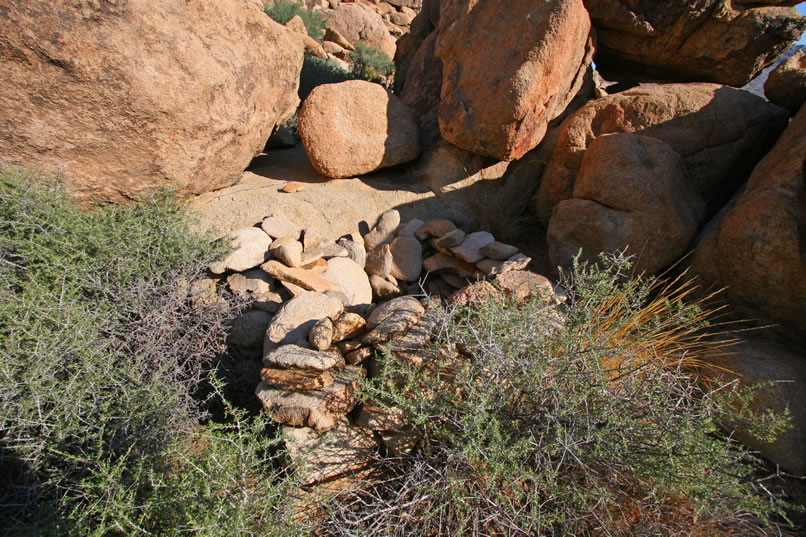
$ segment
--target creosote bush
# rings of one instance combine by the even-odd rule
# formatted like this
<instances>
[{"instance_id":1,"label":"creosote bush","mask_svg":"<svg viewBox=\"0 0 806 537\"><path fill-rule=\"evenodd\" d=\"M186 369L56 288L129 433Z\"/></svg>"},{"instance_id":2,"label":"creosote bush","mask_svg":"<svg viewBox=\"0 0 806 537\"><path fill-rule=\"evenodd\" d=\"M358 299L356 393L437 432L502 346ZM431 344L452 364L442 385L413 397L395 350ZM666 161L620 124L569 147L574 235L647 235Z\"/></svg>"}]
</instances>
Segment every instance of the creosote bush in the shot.
<instances>
[{"instance_id":1,"label":"creosote bush","mask_svg":"<svg viewBox=\"0 0 806 537\"><path fill-rule=\"evenodd\" d=\"M355 74L342 68L339 64L332 60L327 58L322 58L306 53L303 60L303 65L300 74L300 82L298 91L298 95L301 101L304 101L315 87L324 84L337 83L358 78Z\"/></svg>"},{"instance_id":2,"label":"creosote bush","mask_svg":"<svg viewBox=\"0 0 806 537\"><path fill-rule=\"evenodd\" d=\"M526 535L778 535L784 515L783 503L766 490L757 458L718 427L726 423L755 423L755 430L771 439L788 425L788 416L750 411L752 389L733 384L705 387L693 373L703 356L720 351L700 335L712 314L682 300L690 294L690 285L637 279L624 281L630 264L621 255L594 266L578 262L564 281L568 295L563 304L540 298L522 304L502 295L454 308L443 314L437 341L419 365L385 352L381 377L365 382L365 397L403 411L421 437L419 449L405 457L387 460L386 478L345 493L339 502L331 502L323 531L330 535Z\"/></svg>"},{"instance_id":3,"label":"creosote bush","mask_svg":"<svg viewBox=\"0 0 806 537\"><path fill-rule=\"evenodd\" d=\"M85 212L73 206L57 180L20 171L0 173L0 481L0 526L10 535L168 535L181 534L226 535L295 535L294 526L284 519L284 501L291 481L283 472L277 442L262 416L252 417L228 403L216 368L223 354L227 323L243 306L222 296L206 305L192 301L192 284L222 251L207 238L190 232L185 212L167 193L158 193L126 207L112 205ZM223 419L216 423L205 418L210 408L217 408Z\"/></svg>"},{"instance_id":4,"label":"creosote bush","mask_svg":"<svg viewBox=\"0 0 806 537\"><path fill-rule=\"evenodd\" d=\"M272 4L264 3L264 10L272 19L281 24L285 24L290 21L293 17L299 15L305 25L308 35L315 39L320 38L325 28L327 20L324 15L316 11L308 10L302 1L286 0L274 0Z\"/></svg>"},{"instance_id":5,"label":"creosote bush","mask_svg":"<svg viewBox=\"0 0 806 537\"><path fill-rule=\"evenodd\" d=\"M355 50L350 52L349 56L352 64L352 71L356 78L384 84L387 87L391 87L395 66L393 61L382 51L363 42L359 41L355 46Z\"/></svg>"}]
</instances>

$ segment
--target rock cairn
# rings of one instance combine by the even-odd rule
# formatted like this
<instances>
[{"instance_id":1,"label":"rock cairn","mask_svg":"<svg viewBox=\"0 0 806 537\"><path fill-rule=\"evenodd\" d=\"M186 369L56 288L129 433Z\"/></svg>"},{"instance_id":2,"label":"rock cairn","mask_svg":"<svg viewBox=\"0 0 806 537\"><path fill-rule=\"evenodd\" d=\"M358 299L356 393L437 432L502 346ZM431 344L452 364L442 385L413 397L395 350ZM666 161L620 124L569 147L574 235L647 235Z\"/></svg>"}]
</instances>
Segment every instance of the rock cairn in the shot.
<instances>
[{"instance_id":1,"label":"rock cairn","mask_svg":"<svg viewBox=\"0 0 806 537\"><path fill-rule=\"evenodd\" d=\"M302 227L277 214L265 218L258 226L237 230L228 235L234 250L224 259L211 265L209 271L225 279L232 293L252 295L254 308L235 320L229 341L243 347L262 347L261 380L255 392L267 413L282 426L290 455L298 462L303 483L316 483L367 465L380 447L391 456L401 455L414 447L419 437L398 412L383 409L373 402L358 403L357 392L361 379L379 374L375 351L390 347L396 358L422 364L422 352L438 323L436 304L440 298L455 301L473 300L476 292L469 283L491 277L518 297L552 287L546 278L522 270L532 260L513 246L497 242L490 233L482 231L468 233L447 219L402 221L397 210L384 212L374 227L363 236L356 233L332 241L321 236L315 229Z\"/></svg>"}]
</instances>

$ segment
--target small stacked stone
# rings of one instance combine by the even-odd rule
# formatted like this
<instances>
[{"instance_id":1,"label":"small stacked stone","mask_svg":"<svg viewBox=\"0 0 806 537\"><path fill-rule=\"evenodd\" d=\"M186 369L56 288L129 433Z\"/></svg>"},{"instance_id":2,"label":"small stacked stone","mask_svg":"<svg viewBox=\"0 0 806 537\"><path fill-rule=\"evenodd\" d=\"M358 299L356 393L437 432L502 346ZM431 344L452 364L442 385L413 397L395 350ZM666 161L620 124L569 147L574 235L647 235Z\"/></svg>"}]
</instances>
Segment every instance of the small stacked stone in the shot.
<instances>
[{"instance_id":1,"label":"small stacked stone","mask_svg":"<svg viewBox=\"0 0 806 537\"><path fill-rule=\"evenodd\" d=\"M356 394L361 378L379 374L378 352L390 351L394 357L420 366L428 359L425 350L438 323L430 297L419 300L412 295L447 298L477 279L518 273L531 261L515 247L498 242L487 232L466 233L448 219L401 221L398 210L383 212L375 226L362 237L357 232L331 241L312 228L304 228L278 214L266 217L257 227L239 229L228 236L235 250L225 259L210 266L210 272L225 279L232 293L251 296L254 308L240 316L233 324L229 342L247 348L262 348L262 367L256 395L273 420L283 425L289 452L306 470L303 481L312 483L362 467L378 449L377 437L388 455L398 456L414 448L419 437L399 412L370 401L360 405ZM341 453L338 461L322 454L329 449Z\"/></svg>"},{"instance_id":2,"label":"small stacked stone","mask_svg":"<svg viewBox=\"0 0 806 537\"><path fill-rule=\"evenodd\" d=\"M364 238L367 260L365 269L369 276L374 298L379 301L404 294L403 282L409 284L408 293L421 293L420 283L424 270L428 294L437 294L447 297L454 291L479 278L492 277L511 271L524 269L532 261L516 247L496 241L492 234L483 231L468 233L458 228L451 220L437 219L424 222L416 218L401 225L399 211L391 210L382 214L374 228Z\"/></svg>"}]
</instances>

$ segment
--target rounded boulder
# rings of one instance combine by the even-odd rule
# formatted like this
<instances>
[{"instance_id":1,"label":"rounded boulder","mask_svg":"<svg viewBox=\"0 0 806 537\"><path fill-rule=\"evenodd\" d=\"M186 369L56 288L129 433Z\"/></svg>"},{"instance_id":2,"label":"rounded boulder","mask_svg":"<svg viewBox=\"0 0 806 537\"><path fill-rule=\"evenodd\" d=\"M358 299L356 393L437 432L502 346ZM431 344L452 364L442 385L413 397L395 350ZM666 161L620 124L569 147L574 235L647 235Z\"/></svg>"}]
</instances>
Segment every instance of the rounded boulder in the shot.
<instances>
[{"instance_id":1,"label":"rounded boulder","mask_svg":"<svg viewBox=\"0 0 806 537\"><path fill-rule=\"evenodd\" d=\"M355 80L334 84L326 84L316 87L302 105L299 114L299 133L311 163L318 173L333 178L343 178L365 174L375 170L411 161L419 155L421 148L416 118L406 105L380 85L365 81Z\"/></svg>"}]
</instances>

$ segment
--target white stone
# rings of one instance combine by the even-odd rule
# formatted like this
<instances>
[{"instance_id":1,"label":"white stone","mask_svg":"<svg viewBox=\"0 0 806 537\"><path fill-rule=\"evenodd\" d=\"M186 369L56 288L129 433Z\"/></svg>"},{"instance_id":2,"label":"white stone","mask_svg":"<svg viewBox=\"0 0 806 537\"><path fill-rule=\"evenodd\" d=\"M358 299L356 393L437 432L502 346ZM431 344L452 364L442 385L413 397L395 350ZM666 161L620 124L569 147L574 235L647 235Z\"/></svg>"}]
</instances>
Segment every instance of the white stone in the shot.
<instances>
[{"instance_id":1,"label":"white stone","mask_svg":"<svg viewBox=\"0 0 806 537\"><path fill-rule=\"evenodd\" d=\"M372 301L372 291L367 274L362 267L349 258L345 257L330 258L327 262L328 268L321 276L326 280L340 287L342 292L346 295L347 299L344 307L353 307L366 308Z\"/></svg>"},{"instance_id":2,"label":"white stone","mask_svg":"<svg viewBox=\"0 0 806 537\"><path fill-rule=\"evenodd\" d=\"M451 251L459 258L469 263L476 263L485 257L479 250L486 245L495 241L494 236L488 232L481 231L468 234L460 245L451 248Z\"/></svg>"},{"instance_id":3,"label":"white stone","mask_svg":"<svg viewBox=\"0 0 806 537\"><path fill-rule=\"evenodd\" d=\"M241 272L255 267L268 260L270 256L268 251L272 241L270 237L259 228L248 227L235 230L227 236L230 246L235 249L224 260L212 263L209 267L210 271L215 274L221 274L227 271Z\"/></svg>"}]
</instances>

